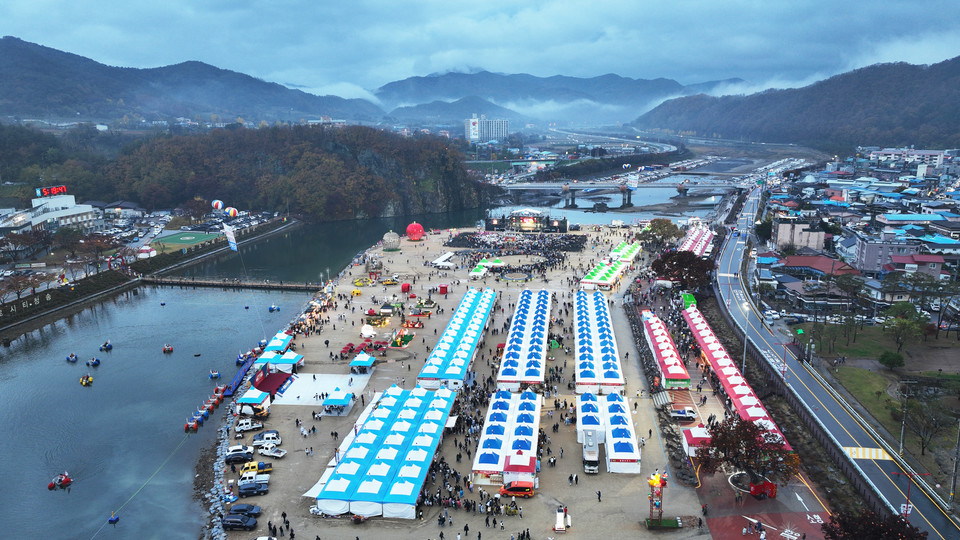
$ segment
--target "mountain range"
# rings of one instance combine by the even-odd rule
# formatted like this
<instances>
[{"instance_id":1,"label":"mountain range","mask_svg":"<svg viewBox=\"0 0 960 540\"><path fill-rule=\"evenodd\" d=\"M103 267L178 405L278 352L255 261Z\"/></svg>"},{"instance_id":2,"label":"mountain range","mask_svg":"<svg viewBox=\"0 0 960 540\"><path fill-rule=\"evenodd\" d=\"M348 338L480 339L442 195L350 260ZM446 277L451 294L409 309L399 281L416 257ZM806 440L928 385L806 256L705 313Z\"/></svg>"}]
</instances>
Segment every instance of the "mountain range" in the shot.
<instances>
[{"instance_id":1,"label":"mountain range","mask_svg":"<svg viewBox=\"0 0 960 540\"><path fill-rule=\"evenodd\" d=\"M510 119L512 132L529 123L592 126L632 121L635 127L706 137L801 144L827 150L839 150L858 145L911 145L947 148L960 147L960 57L927 66L902 63L880 64L848 72L801 88L765 91L749 95L708 96L744 82L738 79L684 85L671 79L634 79L611 74L588 78L495 73L481 70L465 73L452 72L407 78L386 84L372 92L377 101L315 95L195 61L151 69L112 67L93 60L7 36L0 40L0 118L22 119L102 121L112 125L140 125L145 122L183 117L202 121L295 122L326 117L375 125L397 123L413 126L447 126L457 135L465 119L474 114Z\"/></svg>"},{"instance_id":2,"label":"mountain range","mask_svg":"<svg viewBox=\"0 0 960 540\"><path fill-rule=\"evenodd\" d=\"M751 95L712 97L705 95L689 96L667 101L636 119L633 125L646 129L661 129L696 136L806 145L830 151L846 151L858 145L909 146L936 148L959 148L960 142L960 57L929 65L915 65L904 63L878 64L831 77L802 88L766 91Z\"/></svg>"},{"instance_id":3,"label":"mountain range","mask_svg":"<svg viewBox=\"0 0 960 540\"><path fill-rule=\"evenodd\" d=\"M293 121L317 119L321 116L368 123L402 121L410 123L462 126L462 121L474 113L521 122L547 121L603 123L630 120L667 98L711 90L740 80L709 82L686 86L669 79L633 79L611 74L589 78L559 76L541 77L525 74L503 74L481 71L467 74L454 72L406 79L386 84L373 92L380 104L361 99L346 99L336 96L318 96L196 61L146 69L107 66L87 58L6 36L0 39L0 115L9 117L113 122L124 117L129 121L169 119L179 117L209 121Z\"/></svg>"}]
</instances>

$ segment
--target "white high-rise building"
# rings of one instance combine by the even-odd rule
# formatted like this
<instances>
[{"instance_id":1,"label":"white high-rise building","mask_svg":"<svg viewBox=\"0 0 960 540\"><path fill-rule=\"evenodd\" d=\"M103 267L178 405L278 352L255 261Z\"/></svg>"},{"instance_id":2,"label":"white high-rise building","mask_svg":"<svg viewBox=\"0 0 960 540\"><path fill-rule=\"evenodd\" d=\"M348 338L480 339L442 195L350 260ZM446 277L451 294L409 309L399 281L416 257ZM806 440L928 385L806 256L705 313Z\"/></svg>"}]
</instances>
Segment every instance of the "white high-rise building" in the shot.
<instances>
[{"instance_id":1,"label":"white high-rise building","mask_svg":"<svg viewBox=\"0 0 960 540\"><path fill-rule=\"evenodd\" d=\"M471 142L488 142L492 140L504 140L509 134L509 121L505 119L498 119L488 120L483 114L478 118L476 114L472 114L472 118L465 120L465 138Z\"/></svg>"}]
</instances>

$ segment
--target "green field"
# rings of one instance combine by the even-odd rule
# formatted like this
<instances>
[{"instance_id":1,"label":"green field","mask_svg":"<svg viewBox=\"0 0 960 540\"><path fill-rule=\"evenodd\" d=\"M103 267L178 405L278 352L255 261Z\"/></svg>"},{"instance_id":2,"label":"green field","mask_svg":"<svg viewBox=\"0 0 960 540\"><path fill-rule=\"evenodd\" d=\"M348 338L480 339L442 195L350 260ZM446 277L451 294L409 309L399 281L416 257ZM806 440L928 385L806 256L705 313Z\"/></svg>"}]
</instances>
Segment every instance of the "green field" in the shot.
<instances>
[{"instance_id":1,"label":"green field","mask_svg":"<svg viewBox=\"0 0 960 540\"><path fill-rule=\"evenodd\" d=\"M158 244L162 244L168 249L179 249L192 246L201 243L218 238L220 234L205 233L190 231L182 231L176 233L158 238L151 242L151 246L159 250Z\"/></svg>"}]
</instances>

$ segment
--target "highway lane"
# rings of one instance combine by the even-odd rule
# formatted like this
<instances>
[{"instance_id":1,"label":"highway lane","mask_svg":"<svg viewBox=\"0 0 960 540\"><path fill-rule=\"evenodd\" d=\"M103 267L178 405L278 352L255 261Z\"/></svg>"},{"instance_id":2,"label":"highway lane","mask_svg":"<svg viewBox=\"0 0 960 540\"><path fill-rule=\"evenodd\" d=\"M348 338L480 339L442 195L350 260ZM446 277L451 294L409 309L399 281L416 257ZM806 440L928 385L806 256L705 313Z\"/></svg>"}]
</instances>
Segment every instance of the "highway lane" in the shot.
<instances>
[{"instance_id":1,"label":"highway lane","mask_svg":"<svg viewBox=\"0 0 960 540\"><path fill-rule=\"evenodd\" d=\"M747 332L748 337L784 375L789 387L808 407L812 413L833 437L836 443L846 451L886 500L892 510L898 512L906 500L909 479L902 473L906 472L887 452L884 447L858 419L840 403L831 391L785 345L791 340L768 327L747 297L739 271L741 261L750 255L746 252L746 240L752 228L759 200L759 190L755 189L748 197L737 223L738 236L727 235L718 261L717 280L722 303L727 306L736 323ZM960 526L923 490L914 485L910 491L910 503L914 506L909 518L911 523L930 533L930 538L960 538Z\"/></svg>"}]
</instances>

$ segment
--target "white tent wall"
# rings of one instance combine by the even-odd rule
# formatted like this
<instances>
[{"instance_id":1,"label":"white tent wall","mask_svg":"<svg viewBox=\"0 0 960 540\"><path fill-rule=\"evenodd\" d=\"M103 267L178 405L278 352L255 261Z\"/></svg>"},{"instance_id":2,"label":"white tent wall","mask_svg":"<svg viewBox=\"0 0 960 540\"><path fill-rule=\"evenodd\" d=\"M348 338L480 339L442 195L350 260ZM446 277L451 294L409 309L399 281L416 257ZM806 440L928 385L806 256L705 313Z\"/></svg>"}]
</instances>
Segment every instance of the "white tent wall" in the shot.
<instances>
[{"instance_id":1,"label":"white tent wall","mask_svg":"<svg viewBox=\"0 0 960 540\"><path fill-rule=\"evenodd\" d=\"M349 504L349 509L352 514L368 517L380 516L383 512L383 507L382 503L367 501L351 501Z\"/></svg>"},{"instance_id":2,"label":"white tent wall","mask_svg":"<svg viewBox=\"0 0 960 540\"><path fill-rule=\"evenodd\" d=\"M350 504L348 501L336 499L317 499L317 508L326 515L340 515L346 513L350 510Z\"/></svg>"},{"instance_id":3,"label":"white tent wall","mask_svg":"<svg viewBox=\"0 0 960 540\"><path fill-rule=\"evenodd\" d=\"M398 503L386 503L382 505L382 514L384 518L410 519L411 520L416 518L416 510L415 505L411 505Z\"/></svg>"}]
</instances>

